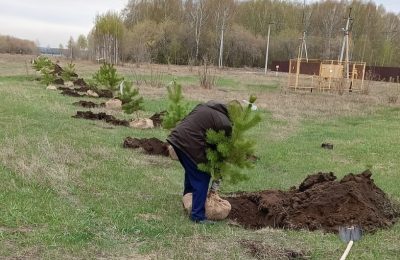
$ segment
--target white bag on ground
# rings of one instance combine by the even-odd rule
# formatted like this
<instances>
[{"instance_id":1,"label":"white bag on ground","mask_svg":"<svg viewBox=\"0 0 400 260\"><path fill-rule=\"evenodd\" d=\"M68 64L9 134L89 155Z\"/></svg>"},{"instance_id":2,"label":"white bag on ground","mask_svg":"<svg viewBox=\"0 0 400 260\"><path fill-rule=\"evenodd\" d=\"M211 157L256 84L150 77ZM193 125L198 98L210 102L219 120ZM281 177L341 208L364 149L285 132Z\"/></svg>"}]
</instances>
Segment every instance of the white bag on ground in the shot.
<instances>
[{"instance_id":1,"label":"white bag on ground","mask_svg":"<svg viewBox=\"0 0 400 260\"><path fill-rule=\"evenodd\" d=\"M122 108L122 101L118 99L111 99L105 102L105 104L106 108L108 109L117 110L121 110Z\"/></svg>"},{"instance_id":2,"label":"white bag on ground","mask_svg":"<svg viewBox=\"0 0 400 260\"><path fill-rule=\"evenodd\" d=\"M221 198L219 196L217 193L209 193L207 197L206 204L206 218L210 220L222 220L226 218L229 214L231 209L231 205L228 201ZM188 193L183 196L182 200L185 211L189 214L190 214L192 207L192 193Z\"/></svg>"},{"instance_id":3,"label":"white bag on ground","mask_svg":"<svg viewBox=\"0 0 400 260\"><path fill-rule=\"evenodd\" d=\"M173 160L179 160L179 159L174 149L171 145L168 145L168 149L170 158Z\"/></svg>"},{"instance_id":4,"label":"white bag on ground","mask_svg":"<svg viewBox=\"0 0 400 260\"><path fill-rule=\"evenodd\" d=\"M138 118L140 119L136 119L130 122L129 124L131 128L142 129L150 129L154 128L154 125L152 120L147 118Z\"/></svg>"}]
</instances>

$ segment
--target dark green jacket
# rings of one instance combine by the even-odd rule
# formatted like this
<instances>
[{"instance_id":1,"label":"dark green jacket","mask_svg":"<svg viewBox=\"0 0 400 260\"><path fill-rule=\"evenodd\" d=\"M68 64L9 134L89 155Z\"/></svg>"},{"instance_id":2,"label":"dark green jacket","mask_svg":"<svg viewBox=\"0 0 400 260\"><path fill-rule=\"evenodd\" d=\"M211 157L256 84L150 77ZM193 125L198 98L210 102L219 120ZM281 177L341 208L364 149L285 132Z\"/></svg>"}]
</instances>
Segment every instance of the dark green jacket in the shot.
<instances>
[{"instance_id":1,"label":"dark green jacket","mask_svg":"<svg viewBox=\"0 0 400 260\"><path fill-rule=\"evenodd\" d=\"M166 140L175 147L179 149L183 152L196 164L207 162L206 155L206 132L208 129L212 129L216 131L224 130L227 135L230 135L232 130L232 125L229 119L226 105L215 101L209 101L206 103L197 105L172 131Z\"/></svg>"}]
</instances>

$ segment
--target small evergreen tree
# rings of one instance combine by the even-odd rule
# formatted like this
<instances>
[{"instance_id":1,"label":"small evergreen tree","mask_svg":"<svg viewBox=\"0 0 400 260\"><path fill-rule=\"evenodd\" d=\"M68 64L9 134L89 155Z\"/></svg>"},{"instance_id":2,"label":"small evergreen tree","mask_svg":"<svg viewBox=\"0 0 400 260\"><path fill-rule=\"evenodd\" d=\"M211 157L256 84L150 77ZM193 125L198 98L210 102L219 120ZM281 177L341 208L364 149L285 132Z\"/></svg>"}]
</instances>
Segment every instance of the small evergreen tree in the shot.
<instances>
[{"instance_id":1,"label":"small evergreen tree","mask_svg":"<svg viewBox=\"0 0 400 260\"><path fill-rule=\"evenodd\" d=\"M210 192L217 192L220 180L225 180L234 183L248 179L247 175L242 173L241 169L252 167L252 163L247 159L254 154L254 150L255 142L246 137L246 132L256 125L262 120L259 112L252 111L253 104L256 100L256 96L251 96L249 100L249 104L243 109L240 103L236 101L229 103L228 108L229 117L232 123L232 132L230 136L227 136L224 131L217 131L209 129L206 134L207 142L210 146L206 151L207 158L208 162L199 165L199 169L209 173L212 177L213 183Z\"/></svg>"},{"instance_id":2,"label":"small evergreen tree","mask_svg":"<svg viewBox=\"0 0 400 260\"><path fill-rule=\"evenodd\" d=\"M100 67L100 69L93 76L94 81L99 85L103 86L110 90L114 92L118 89L118 86L123 79L123 77L120 77L117 73L116 69L114 68L113 64L105 63Z\"/></svg>"},{"instance_id":3,"label":"small evergreen tree","mask_svg":"<svg viewBox=\"0 0 400 260\"><path fill-rule=\"evenodd\" d=\"M142 105L143 101L143 97L140 97L136 96L140 93L138 88L133 88L133 83L128 81L123 81L121 84L121 92L118 96L118 99L120 99L122 103L122 108L125 113L130 114L131 114L136 111L143 109Z\"/></svg>"},{"instance_id":4,"label":"small evergreen tree","mask_svg":"<svg viewBox=\"0 0 400 260\"><path fill-rule=\"evenodd\" d=\"M48 67L43 67L40 71L42 75L40 81L47 86L53 83L56 79L56 75L54 74L54 70Z\"/></svg>"},{"instance_id":5,"label":"small evergreen tree","mask_svg":"<svg viewBox=\"0 0 400 260\"><path fill-rule=\"evenodd\" d=\"M34 69L39 72L40 72L44 69L52 70L54 69L54 65L52 61L48 58L44 56L40 56L33 60L32 65L33 69Z\"/></svg>"},{"instance_id":6,"label":"small evergreen tree","mask_svg":"<svg viewBox=\"0 0 400 260\"><path fill-rule=\"evenodd\" d=\"M174 128L177 124L179 122L187 115L188 111L188 106L187 104L183 102L182 88L180 84L178 84L177 84L176 80L172 81L171 85L167 87L168 94L169 104L166 114L163 119L163 127L166 129L170 129Z\"/></svg>"},{"instance_id":7,"label":"small evergreen tree","mask_svg":"<svg viewBox=\"0 0 400 260\"><path fill-rule=\"evenodd\" d=\"M66 66L64 67L61 73L61 78L65 81L72 81L77 78L76 70L75 68L75 64L71 63L70 63Z\"/></svg>"}]
</instances>

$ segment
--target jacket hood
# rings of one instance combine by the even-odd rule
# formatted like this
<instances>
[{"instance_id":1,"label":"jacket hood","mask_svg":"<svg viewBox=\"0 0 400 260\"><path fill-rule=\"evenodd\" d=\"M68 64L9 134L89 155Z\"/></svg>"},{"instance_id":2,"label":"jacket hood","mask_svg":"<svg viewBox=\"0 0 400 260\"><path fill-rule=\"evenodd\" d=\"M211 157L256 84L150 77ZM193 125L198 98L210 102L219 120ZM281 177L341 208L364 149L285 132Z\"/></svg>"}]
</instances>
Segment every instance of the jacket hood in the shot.
<instances>
[{"instance_id":1,"label":"jacket hood","mask_svg":"<svg viewBox=\"0 0 400 260\"><path fill-rule=\"evenodd\" d=\"M212 101L214 100L210 101L204 104L211 108L220 112L226 115L227 117L228 115L228 110L226 105L221 103L217 101Z\"/></svg>"}]
</instances>

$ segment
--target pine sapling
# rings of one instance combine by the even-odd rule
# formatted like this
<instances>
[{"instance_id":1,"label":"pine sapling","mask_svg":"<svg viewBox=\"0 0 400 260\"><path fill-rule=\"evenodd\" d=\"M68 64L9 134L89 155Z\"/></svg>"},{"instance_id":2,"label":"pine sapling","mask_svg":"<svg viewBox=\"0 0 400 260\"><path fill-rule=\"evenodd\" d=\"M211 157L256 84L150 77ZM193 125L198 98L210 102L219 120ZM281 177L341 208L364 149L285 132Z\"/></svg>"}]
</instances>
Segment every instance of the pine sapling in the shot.
<instances>
[{"instance_id":1,"label":"pine sapling","mask_svg":"<svg viewBox=\"0 0 400 260\"><path fill-rule=\"evenodd\" d=\"M139 110L143 109L142 105L143 101L143 97L138 96L139 92L139 88L133 88L133 83L128 81L123 81L121 84L121 91L119 95L118 94L118 99L120 99L122 103L122 108L125 113L130 114L131 114Z\"/></svg>"},{"instance_id":2,"label":"pine sapling","mask_svg":"<svg viewBox=\"0 0 400 260\"><path fill-rule=\"evenodd\" d=\"M40 56L33 60L32 65L33 69L34 69L39 72L43 71L42 70L42 69L47 68L48 70L52 70L54 67L54 65L52 61L48 58L44 56Z\"/></svg>"},{"instance_id":3,"label":"pine sapling","mask_svg":"<svg viewBox=\"0 0 400 260\"><path fill-rule=\"evenodd\" d=\"M210 192L217 192L219 187L220 180L224 180L229 182L234 183L248 179L248 176L242 173L241 170L246 168L250 168L254 165L248 158L254 155L254 151L255 141L249 139L245 134L262 120L259 112L253 110L253 104L256 100L256 96L251 96L247 105L244 109L239 102L235 101L228 104L228 109L229 117L232 123L232 130L231 135L228 136L224 131L216 131L211 129L207 131L206 136L209 147L206 152L208 162L199 165L199 169L209 173L212 177L212 184Z\"/></svg>"},{"instance_id":4,"label":"pine sapling","mask_svg":"<svg viewBox=\"0 0 400 260\"><path fill-rule=\"evenodd\" d=\"M187 115L188 111L188 105L184 102L183 101L182 88L180 84L179 84L174 80L167 88L168 93L169 105L166 114L163 119L163 127L166 129L171 129L173 128Z\"/></svg>"},{"instance_id":5,"label":"pine sapling","mask_svg":"<svg viewBox=\"0 0 400 260\"><path fill-rule=\"evenodd\" d=\"M78 75L76 73L75 64L71 63L70 63L66 66L64 67L61 73L61 78L65 81L71 81L77 78Z\"/></svg>"},{"instance_id":6,"label":"pine sapling","mask_svg":"<svg viewBox=\"0 0 400 260\"><path fill-rule=\"evenodd\" d=\"M56 79L56 77L54 73L53 74L53 69L47 67L43 67L40 72L41 72L42 76L40 80L41 82L47 86L53 83Z\"/></svg>"},{"instance_id":7,"label":"pine sapling","mask_svg":"<svg viewBox=\"0 0 400 260\"><path fill-rule=\"evenodd\" d=\"M117 73L116 69L114 68L113 64L105 63L100 67L100 69L93 76L93 78L97 84L98 85L103 86L110 90L114 92L118 90L118 86L123 79L123 77L120 77Z\"/></svg>"}]
</instances>

